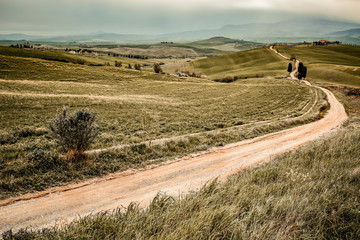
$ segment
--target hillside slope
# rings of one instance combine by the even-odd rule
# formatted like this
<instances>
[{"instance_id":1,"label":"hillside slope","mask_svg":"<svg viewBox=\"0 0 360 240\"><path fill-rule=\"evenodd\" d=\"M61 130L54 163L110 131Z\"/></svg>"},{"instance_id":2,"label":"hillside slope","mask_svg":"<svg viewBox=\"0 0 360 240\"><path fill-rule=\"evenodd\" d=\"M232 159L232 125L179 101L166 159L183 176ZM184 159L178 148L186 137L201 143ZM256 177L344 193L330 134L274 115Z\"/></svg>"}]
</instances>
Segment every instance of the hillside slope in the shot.
<instances>
[{"instance_id":1,"label":"hillside slope","mask_svg":"<svg viewBox=\"0 0 360 240\"><path fill-rule=\"evenodd\" d=\"M284 62L282 58L269 49L267 48L261 48L241 52L226 54L218 56L201 59L193 62L196 68L196 72L201 72L207 75L209 79L222 78L226 76L230 76L253 77L257 75L270 76L274 76L286 73L286 62Z\"/></svg>"},{"instance_id":2,"label":"hillside slope","mask_svg":"<svg viewBox=\"0 0 360 240\"><path fill-rule=\"evenodd\" d=\"M308 67L308 73L307 78L312 81L319 82L326 82L340 84L350 86L360 87L360 46L335 45L329 46L315 46L302 45L294 47L277 47L279 52L289 56L294 55Z\"/></svg>"}]
</instances>

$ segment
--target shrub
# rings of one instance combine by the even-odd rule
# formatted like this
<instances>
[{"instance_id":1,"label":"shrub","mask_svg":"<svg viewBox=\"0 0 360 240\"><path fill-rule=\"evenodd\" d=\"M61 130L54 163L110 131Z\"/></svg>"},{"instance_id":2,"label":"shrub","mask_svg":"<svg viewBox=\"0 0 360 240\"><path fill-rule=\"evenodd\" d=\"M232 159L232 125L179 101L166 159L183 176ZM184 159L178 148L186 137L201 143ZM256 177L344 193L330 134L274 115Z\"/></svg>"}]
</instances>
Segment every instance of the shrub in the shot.
<instances>
[{"instance_id":1,"label":"shrub","mask_svg":"<svg viewBox=\"0 0 360 240\"><path fill-rule=\"evenodd\" d=\"M141 70L141 65L139 64L135 64L134 67L135 70Z\"/></svg>"},{"instance_id":2,"label":"shrub","mask_svg":"<svg viewBox=\"0 0 360 240\"><path fill-rule=\"evenodd\" d=\"M119 61L115 61L115 67L121 67L122 66L122 62L121 61L117 62Z\"/></svg>"},{"instance_id":3,"label":"shrub","mask_svg":"<svg viewBox=\"0 0 360 240\"><path fill-rule=\"evenodd\" d=\"M154 72L157 73L162 73L163 72L160 66L160 64L154 64Z\"/></svg>"},{"instance_id":4,"label":"shrub","mask_svg":"<svg viewBox=\"0 0 360 240\"><path fill-rule=\"evenodd\" d=\"M60 146L66 149L67 153L66 155L66 159L71 161L83 159L85 156L84 152L99 134L99 130L95 124L95 120L96 114L92 112L87 109L79 109L69 114L68 108L66 106L59 114L50 124L50 128L52 135Z\"/></svg>"}]
</instances>

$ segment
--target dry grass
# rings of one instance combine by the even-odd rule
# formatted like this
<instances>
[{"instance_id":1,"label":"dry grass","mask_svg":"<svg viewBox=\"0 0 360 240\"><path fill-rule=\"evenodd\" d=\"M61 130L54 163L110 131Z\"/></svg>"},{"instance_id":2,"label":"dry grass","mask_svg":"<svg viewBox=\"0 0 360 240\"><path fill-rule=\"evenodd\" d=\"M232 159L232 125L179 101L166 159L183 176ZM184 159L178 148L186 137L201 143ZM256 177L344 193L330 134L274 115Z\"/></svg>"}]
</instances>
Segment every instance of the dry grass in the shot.
<instances>
[{"instance_id":1,"label":"dry grass","mask_svg":"<svg viewBox=\"0 0 360 240\"><path fill-rule=\"evenodd\" d=\"M33 58L5 56L0 54L0 63L3 67L0 71L0 99L1 103L0 112L0 158L2 197L28 191L41 190L50 186L101 175L131 167L142 167L155 159L159 162L212 147L242 140L289 127L316 119L320 107L323 103L323 96L315 89L293 81L278 79L251 79L227 84L215 83L209 80L189 78L185 79L113 67L99 67L49 61ZM130 151L123 149L107 154L103 154L96 158L97 163L91 166L83 165L64 175L68 167L62 164L38 171L29 156L38 149L54 153L43 157L54 159L49 162L56 162L62 153L50 137L47 128L49 122L63 106L69 106L71 110L78 108L89 108L97 113L101 133L92 148L107 148L121 144L129 146L150 140L167 138L176 142L170 143L176 146L182 145L185 136L185 147L151 146L148 150L149 154L138 157L136 148Z\"/></svg>"},{"instance_id":2,"label":"dry grass","mask_svg":"<svg viewBox=\"0 0 360 240\"><path fill-rule=\"evenodd\" d=\"M320 140L300 149L276 158L270 163L245 171L230 178L224 183L212 182L203 187L200 191L176 198L160 194L154 199L148 208L142 209L135 204L130 205L127 209L119 209L111 213L103 213L86 217L72 223L63 229L53 228L31 232L24 230L14 236L25 236L29 239L76 239L80 238L101 239L358 239L360 235L359 227L360 221L360 204L358 200L360 196L358 189L360 178L358 157L360 153L360 133L358 129L350 128L334 135L324 140ZM7 236L11 236L9 231Z\"/></svg>"}]
</instances>

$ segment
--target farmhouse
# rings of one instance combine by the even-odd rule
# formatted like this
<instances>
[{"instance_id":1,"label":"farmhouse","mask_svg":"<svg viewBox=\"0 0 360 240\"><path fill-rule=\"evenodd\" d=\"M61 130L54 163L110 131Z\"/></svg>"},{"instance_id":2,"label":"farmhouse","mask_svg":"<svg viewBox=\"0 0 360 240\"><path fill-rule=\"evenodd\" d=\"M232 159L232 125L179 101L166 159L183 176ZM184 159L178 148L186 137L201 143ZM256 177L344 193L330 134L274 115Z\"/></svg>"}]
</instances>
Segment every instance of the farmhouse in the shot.
<instances>
[{"instance_id":1,"label":"farmhouse","mask_svg":"<svg viewBox=\"0 0 360 240\"><path fill-rule=\"evenodd\" d=\"M337 41L332 42L327 40L318 40L320 41L315 41L314 40L313 45L328 45L337 44L341 44L341 42Z\"/></svg>"}]
</instances>

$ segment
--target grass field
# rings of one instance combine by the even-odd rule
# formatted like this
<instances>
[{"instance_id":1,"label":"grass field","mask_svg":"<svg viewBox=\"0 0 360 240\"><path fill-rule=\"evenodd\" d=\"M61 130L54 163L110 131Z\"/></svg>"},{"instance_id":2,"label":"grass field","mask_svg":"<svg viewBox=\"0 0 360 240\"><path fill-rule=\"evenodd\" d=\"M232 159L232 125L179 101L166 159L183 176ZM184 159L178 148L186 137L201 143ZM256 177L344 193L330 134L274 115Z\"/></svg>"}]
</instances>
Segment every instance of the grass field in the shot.
<instances>
[{"instance_id":1,"label":"grass field","mask_svg":"<svg viewBox=\"0 0 360 240\"><path fill-rule=\"evenodd\" d=\"M356 87L360 87L360 46L333 45L331 46L313 46L301 45L294 47L284 47L280 46L276 48L280 51L279 52L289 56L294 55L308 67L308 80L321 83L325 82L338 84Z\"/></svg>"},{"instance_id":2,"label":"grass field","mask_svg":"<svg viewBox=\"0 0 360 240\"><path fill-rule=\"evenodd\" d=\"M286 75L287 63L279 56L275 54L270 49L266 48L260 48L251 50L227 54L193 61L197 72L202 72L207 75L211 79L222 78L228 76L253 77L256 75L271 76L282 76Z\"/></svg>"},{"instance_id":3,"label":"grass field","mask_svg":"<svg viewBox=\"0 0 360 240\"><path fill-rule=\"evenodd\" d=\"M90 66L33 58L14 56L0 55L0 96L1 100L0 111L0 141L1 197L22 192L39 190L78 179L82 179L132 167L142 167L152 160L161 161L194 152L204 150L210 147L237 141L314 120L319 114L318 110L324 103L323 96L318 90L300 84L294 81L269 79L246 80L230 84L222 84L202 79L183 79L140 71L104 66ZM92 148L104 148L120 144L135 144L150 140L199 133L184 141L176 141L160 146L146 146L146 155L143 148L131 147L116 151L111 151L95 156L90 167L86 164L64 174L68 166L64 163L55 169L55 162L61 162L60 151L49 136L48 123L64 105L71 109L82 108L89 108L97 113L101 134ZM39 149L42 153L41 160L51 159L52 165L47 169L38 170L36 161L33 156Z\"/></svg>"},{"instance_id":4,"label":"grass field","mask_svg":"<svg viewBox=\"0 0 360 240\"><path fill-rule=\"evenodd\" d=\"M1 118L1 182L2 198L15 193L40 190L52 186L128 168L145 166L150 160L154 163L208 148L260 135L316 119L319 115L318 109L324 104L323 96L320 91L286 79L250 79L224 84L202 79L183 79L111 67L98 67L0 55L1 77L1 116L13 116L9 118ZM62 229L55 227L32 232L23 229L14 235L10 230L3 237L37 239L70 239L79 238L110 239L359 239L360 209L359 198L360 169L358 157L360 153L360 92L350 77L342 86L338 86L345 80L337 79L313 78L309 71L316 73L317 68L311 66L340 66L357 67L356 52L346 47L337 50L344 56L332 62L333 50L324 48L317 50L279 47L279 51L286 55L294 54L308 66L310 79L330 88L345 106L350 118L342 130L299 149L282 155L270 162L235 175L223 183L211 182L199 191L177 198L161 195L155 198L147 209L143 209L134 204L125 209L89 216L74 222ZM117 143L139 142L153 138L169 137L198 132L199 134L177 141L170 141L161 145L130 145L121 150L110 150L93 157L90 161L71 167L63 162L46 128L48 122L59 107L69 105L72 109L87 106L98 112L102 134L94 147L105 147ZM286 74L287 62L268 49L258 49L245 52L230 54L196 61L194 65L214 79L228 74L235 76L258 74L273 76ZM306 50L311 57L306 61ZM287 121L288 116L294 120Z\"/></svg>"},{"instance_id":5,"label":"grass field","mask_svg":"<svg viewBox=\"0 0 360 240\"><path fill-rule=\"evenodd\" d=\"M132 44L120 45L94 45L95 49L114 52L122 54L138 54L156 58L171 57L196 57L217 55L225 53L229 51L235 51L246 50L263 46L263 44L252 42L240 40L221 37L215 37L194 42L186 43L180 43L166 42L154 44L146 44L136 45Z\"/></svg>"},{"instance_id":6,"label":"grass field","mask_svg":"<svg viewBox=\"0 0 360 240\"><path fill-rule=\"evenodd\" d=\"M211 182L199 191L177 198L159 194L147 209L139 208L135 203L126 209L120 208L116 211L87 216L61 229L55 227L32 231L23 230L15 234L9 231L6 236L10 239L21 236L30 239L64 239L83 238L106 239L268 239L359 239L360 209L359 197L360 169L358 157L360 153L360 95L348 95L354 92L354 88L342 87L326 84L344 104L350 118L343 129L324 139L319 140L297 150L279 156L268 163L245 171L230 177L225 183Z\"/></svg>"}]
</instances>

